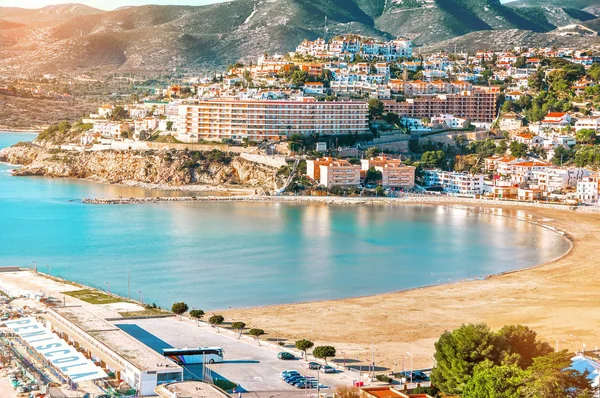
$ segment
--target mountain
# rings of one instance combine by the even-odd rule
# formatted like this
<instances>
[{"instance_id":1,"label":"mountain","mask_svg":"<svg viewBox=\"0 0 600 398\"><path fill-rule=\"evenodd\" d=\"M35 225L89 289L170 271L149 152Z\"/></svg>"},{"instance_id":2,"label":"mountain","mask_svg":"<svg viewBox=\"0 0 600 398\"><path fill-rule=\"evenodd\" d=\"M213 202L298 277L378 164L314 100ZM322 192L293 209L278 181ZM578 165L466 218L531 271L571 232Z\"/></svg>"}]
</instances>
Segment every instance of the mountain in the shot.
<instances>
[{"instance_id":1,"label":"mountain","mask_svg":"<svg viewBox=\"0 0 600 398\"><path fill-rule=\"evenodd\" d=\"M220 68L239 59L249 61L264 52L280 53L292 50L305 38L314 39L324 35L326 16L328 21L328 36L349 33L356 33L386 39L398 36L412 38L416 46L427 46L478 32L483 37L494 31L524 31L540 34L552 31L561 26L591 21L596 17L584 9L595 2L583 0L565 0L549 5L537 0L522 0L504 5L498 0L235 0L206 6L150 6L130 7L109 11L102 11L76 4L46 7L36 10L0 7L0 19L24 25L0 30L0 68L14 73L55 71L170 70L175 67L198 68ZM550 35L555 44L562 40L560 35ZM542 42L546 36L537 36Z\"/></svg>"}]
</instances>

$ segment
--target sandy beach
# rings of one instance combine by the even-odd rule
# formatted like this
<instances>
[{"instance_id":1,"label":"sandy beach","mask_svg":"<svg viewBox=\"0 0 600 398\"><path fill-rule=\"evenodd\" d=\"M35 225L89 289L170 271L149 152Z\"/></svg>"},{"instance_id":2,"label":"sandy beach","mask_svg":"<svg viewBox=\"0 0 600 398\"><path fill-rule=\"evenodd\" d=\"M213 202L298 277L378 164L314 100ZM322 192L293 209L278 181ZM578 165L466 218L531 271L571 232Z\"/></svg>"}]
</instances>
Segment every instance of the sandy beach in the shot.
<instances>
[{"instance_id":1,"label":"sandy beach","mask_svg":"<svg viewBox=\"0 0 600 398\"><path fill-rule=\"evenodd\" d=\"M467 323L485 322L495 329L507 324L525 324L537 331L541 337L560 349L580 350L585 343L588 350L600 345L600 289L595 274L599 260L600 214L586 214L574 211L513 205L509 206L479 204L483 208L503 208L502 214L531 220L566 232L573 245L572 250L557 260L525 270L490 277L482 280L468 281L367 297L266 307L221 311L227 320L244 320L249 326L262 328L273 338L284 338L291 341L302 338L312 339L316 345L333 344L338 350L337 361L356 362L356 358L365 364L375 344L375 360L378 367L401 369L403 360L407 369L410 361L407 351L413 354L414 367L433 367L434 343L443 332Z\"/></svg>"}]
</instances>

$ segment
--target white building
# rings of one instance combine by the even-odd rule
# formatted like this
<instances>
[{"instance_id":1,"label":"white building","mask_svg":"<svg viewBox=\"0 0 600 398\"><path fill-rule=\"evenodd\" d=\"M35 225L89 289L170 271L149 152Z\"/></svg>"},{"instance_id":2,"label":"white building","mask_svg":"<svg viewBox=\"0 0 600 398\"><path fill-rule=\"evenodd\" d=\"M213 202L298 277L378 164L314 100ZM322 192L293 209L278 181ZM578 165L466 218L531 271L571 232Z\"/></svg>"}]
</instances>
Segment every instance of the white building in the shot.
<instances>
[{"instance_id":1,"label":"white building","mask_svg":"<svg viewBox=\"0 0 600 398\"><path fill-rule=\"evenodd\" d=\"M430 120L432 124L438 124L445 125L450 128L453 129L463 128L466 124L467 120L466 119L457 117L453 115L447 114L442 114L442 115L434 117Z\"/></svg>"},{"instance_id":2,"label":"white building","mask_svg":"<svg viewBox=\"0 0 600 398\"><path fill-rule=\"evenodd\" d=\"M473 174L453 172L449 172L438 170L424 170L424 183L426 187L441 187L445 193L460 195L481 195L484 191L484 176L481 174Z\"/></svg>"},{"instance_id":3,"label":"white building","mask_svg":"<svg viewBox=\"0 0 600 398\"><path fill-rule=\"evenodd\" d=\"M590 175L581 179L577 184L577 196L578 200L582 203L597 205L600 205L600 187L599 183L600 179L600 175L596 174L597 175Z\"/></svg>"},{"instance_id":4,"label":"white building","mask_svg":"<svg viewBox=\"0 0 600 398\"><path fill-rule=\"evenodd\" d=\"M591 116L587 117L583 117L578 119L575 124L575 131L579 131L583 129L589 129L594 130L598 132L600 132L600 116Z\"/></svg>"}]
</instances>

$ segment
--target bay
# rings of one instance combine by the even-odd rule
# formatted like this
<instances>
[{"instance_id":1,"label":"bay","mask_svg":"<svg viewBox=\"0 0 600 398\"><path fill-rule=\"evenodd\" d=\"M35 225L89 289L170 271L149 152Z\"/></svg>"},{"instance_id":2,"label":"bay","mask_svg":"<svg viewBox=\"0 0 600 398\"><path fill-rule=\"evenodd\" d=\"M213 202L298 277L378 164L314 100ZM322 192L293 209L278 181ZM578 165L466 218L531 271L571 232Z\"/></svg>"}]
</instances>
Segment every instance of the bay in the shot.
<instances>
[{"instance_id":1,"label":"bay","mask_svg":"<svg viewBox=\"0 0 600 398\"><path fill-rule=\"evenodd\" d=\"M150 302L167 308L175 301L185 301L188 305L207 310L298 302L367 295L479 277L523 268L551 260L568 250L569 243L556 233L516 219L475 212L468 208L420 205L400 206L338 206L319 204L298 205L279 203L165 203L138 205L83 205L80 200L85 197L147 196L181 195L185 193L150 191L78 180L11 176L10 172L15 166L0 163L0 265L37 266L39 270L105 290L109 283L113 292L128 296L127 276L130 272L130 297ZM0 148L35 138L32 134L0 133Z\"/></svg>"}]
</instances>

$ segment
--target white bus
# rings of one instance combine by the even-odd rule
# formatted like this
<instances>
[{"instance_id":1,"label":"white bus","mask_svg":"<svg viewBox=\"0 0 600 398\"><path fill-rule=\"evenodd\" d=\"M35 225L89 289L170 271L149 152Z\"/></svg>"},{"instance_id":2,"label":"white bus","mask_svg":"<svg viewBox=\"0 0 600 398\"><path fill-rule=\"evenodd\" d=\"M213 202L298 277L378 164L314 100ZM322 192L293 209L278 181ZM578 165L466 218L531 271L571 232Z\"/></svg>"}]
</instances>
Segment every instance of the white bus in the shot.
<instances>
[{"instance_id":1,"label":"white bus","mask_svg":"<svg viewBox=\"0 0 600 398\"><path fill-rule=\"evenodd\" d=\"M223 362L223 349L219 347L197 347L195 348L169 348L163 349L163 356L169 358L180 365L209 363L210 364Z\"/></svg>"}]
</instances>

